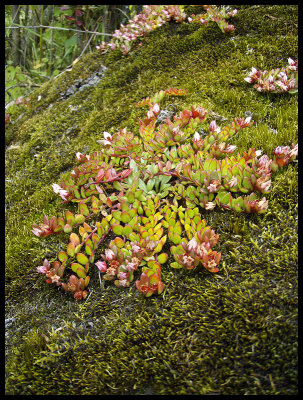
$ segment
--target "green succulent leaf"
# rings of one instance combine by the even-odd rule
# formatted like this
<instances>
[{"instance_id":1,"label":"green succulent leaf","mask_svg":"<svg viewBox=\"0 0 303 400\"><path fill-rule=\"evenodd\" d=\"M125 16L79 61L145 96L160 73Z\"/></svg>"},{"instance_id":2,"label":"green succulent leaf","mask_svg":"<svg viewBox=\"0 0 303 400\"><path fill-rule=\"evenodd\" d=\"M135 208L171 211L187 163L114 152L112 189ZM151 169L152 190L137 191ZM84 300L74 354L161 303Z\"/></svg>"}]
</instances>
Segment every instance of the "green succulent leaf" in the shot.
<instances>
[{"instance_id":1,"label":"green succulent leaf","mask_svg":"<svg viewBox=\"0 0 303 400\"><path fill-rule=\"evenodd\" d=\"M89 262L89 261L86 255L82 253L77 253L76 256L77 261L81 264L84 265Z\"/></svg>"},{"instance_id":2,"label":"green succulent leaf","mask_svg":"<svg viewBox=\"0 0 303 400\"><path fill-rule=\"evenodd\" d=\"M59 251L58 256L58 258L62 263L68 260L68 254L64 251Z\"/></svg>"},{"instance_id":3,"label":"green succulent leaf","mask_svg":"<svg viewBox=\"0 0 303 400\"><path fill-rule=\"evenodd\" d=\"M157 256L157 261L161 264L163 264L167 262L168 258L168 257L167 253L161 253L161 254Z\"/></svg>"},{"instance_id":4,"label":"green succulent leaf","mask_svg":"<svg viewBox=\"0 0 303 400\"><path fill-rule=\"evenodd\" d=\"M170 262L170 266L175 269L179 269L184 267L180 264L176 262L172 262L171 264Z\"/></svg>"},{"instance_id":5,"label":"green succulent leaf","mask_svg":"<svg viewBox=\"0 0 303 400\"><path fill-rule=\"evenodd\" d=\"M119 224L113 224L112 227L113 232L117 235L122 235L123 233L123 227Z\"/></svg>"},{"instance_id":6,"label":"green succulent leaf","mask_svg":"<svg viewBox=\"0 0 303 400\"><path fill-rule=\"evenodd\" d=\"M117 221L121 221L121 211L117 210L115 211L113 211L112 213L113 219L114 217Z\"/></svg>"},{"instance_id":7,"label":"green succulent leaf","mask_svg":"<svg viewBox=\"0 0 303 400\"><path fill-rule=\"evenodd\" d=\"M85 268L81 265L77 263L72 263L71 266L72 271L76 273L79 278L84 278L85 280L86 276Z\"/></svg>"}]
</instances>

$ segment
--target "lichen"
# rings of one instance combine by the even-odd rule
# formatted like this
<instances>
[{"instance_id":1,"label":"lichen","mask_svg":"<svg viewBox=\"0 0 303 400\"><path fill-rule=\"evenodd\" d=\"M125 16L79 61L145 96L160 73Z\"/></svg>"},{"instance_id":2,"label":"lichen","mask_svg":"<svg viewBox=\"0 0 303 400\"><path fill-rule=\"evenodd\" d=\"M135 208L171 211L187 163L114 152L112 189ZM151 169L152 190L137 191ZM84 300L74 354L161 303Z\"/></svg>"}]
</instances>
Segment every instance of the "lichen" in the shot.
<instances>
[{"instance_id":1,"label":"lichen","mask_svg":"<svg viewBox=\"0 0 303 400\"><path fill-rule=\"evenodd\" d=\"M207 223L220 235L221 267L218 275L210 275L205 271L182 271L163 267L162 274L167 286L158 298L145 299L133 288L121 289L109 286L101 290L96 270L91 273L91 294L84 303L78 304L58 290L50 291L36 272L36 266L56 252L61 243L59 235L42 241L31 234L32 224L41 220L43 215L62 215L65 209L51 189L51 184L62 181L75 164L75 153L98 151L103 131L114 133L125 126L138 135L138 120L145 112L134 107L134 103L167 87L187 88L189 96L173 100L177 109L199 105L230 120L251 111L255 124L234 140L240 153L252 146L271 157L275 146L297 144L298 130L298 104L296 95L259 93L244 81L245 74L254 66L260 69L282 68L290 57L296 60L298 52L297 17L298 8L294 5L234 6L239 10L233 21L236 30L232 35L223 34L215 24L165 24L150 34L143 46L137 47L125 57L117 50L103 56L96 51L84 57L68 71L44 85L31 95L31 109L12 111L12 121L6 127L6 249L7 339L6 394L138 394L147 391L158 394L297 394L297 204L298 188L297 165L293 164L279 170L268 198L270 207L264 215L241 215L220 210L206 215ZM99 69L102 64L108 68L99 83L64 100L59 97L78 79L86 79ZM186 9L190 16L194 7Z\"/></svg>"}]
</instances>

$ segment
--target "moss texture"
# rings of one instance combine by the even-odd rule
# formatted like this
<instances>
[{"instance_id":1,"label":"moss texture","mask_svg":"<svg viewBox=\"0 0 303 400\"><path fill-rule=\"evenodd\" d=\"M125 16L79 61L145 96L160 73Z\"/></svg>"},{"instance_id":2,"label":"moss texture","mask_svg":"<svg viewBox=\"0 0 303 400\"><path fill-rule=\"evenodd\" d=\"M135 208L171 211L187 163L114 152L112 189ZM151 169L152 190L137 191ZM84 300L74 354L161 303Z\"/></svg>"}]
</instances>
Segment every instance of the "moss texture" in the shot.
<instances>
[{"instance_id":1,"label":"moss texture","mask_svg":"<svg viewBox=\"0 0 303 400\"><path fill-rule=\"evenodd\" d=\"M62 181L75 166L75 153L96 151L104 130L113 133L125 127L138 134L138 117L143 117L145 111L134 107L135 102L169 87L186 88L189 95L173 101L179 109L200 105L231 120L250 110L255 123L232 141L240 152L254 146L270 156L276 146L298 143L298 104L296 95L259 93L243 79L253 66L262 70L286 66L288 57L297 59L298 51L297 23L298 9L295 5L245 6L234 6L239 12L232 20L237 30L231 34L223 34L214 22L206 25L169 23L152 32L142 47L137 47L125 57L117 51L104 55L95 52L82 59L70 70L39 88L31 97L32 107L27 110L11 110L13 123L8 125L6 131L6 340L6 394L90 394L297 394L297 165L292 163L274 175L268 210L264 215L241 215L226 211L207 212L205 217L209 225L220 235L218 248L222 253L219 273L211 274L204 270L191 271L171 270L169 266L163 268L164 292L160 296L146 299L133 287L124 290L110 285L101 291L96 271L91 273L90 296L82 303L47 285L35 269L46 258L55 257L64 235L40 239L30 233L32 223L41 223L43 215L62 215L65 209L50 185ZM65 100L60 100L60 95L78 78L86 79L102 65L108 68L97 86L77 93ZM195 10L191 7L187 10L189 15Z\"/></svg>"}]
</instances>

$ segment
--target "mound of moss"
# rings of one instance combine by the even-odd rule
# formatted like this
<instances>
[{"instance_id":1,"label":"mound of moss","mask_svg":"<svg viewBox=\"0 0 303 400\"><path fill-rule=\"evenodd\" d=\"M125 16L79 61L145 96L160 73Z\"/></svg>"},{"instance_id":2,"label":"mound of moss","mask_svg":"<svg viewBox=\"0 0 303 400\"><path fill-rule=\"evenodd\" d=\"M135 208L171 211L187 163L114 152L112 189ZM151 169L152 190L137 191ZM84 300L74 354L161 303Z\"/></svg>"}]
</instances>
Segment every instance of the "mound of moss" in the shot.
<instances>
[{"instance_id":1,"label":"mound of moss","mask_svg":"<svg viewBox=\"0 0 303 400\"><path fill-rule=\"evenodd\" d=\"M39 239L31 233L32 223L41 223L43 215L62 215L65 209L50 185L64 180L76 164L75 153L97 151L104 132L114 133L125 127L138 135L138 117L144 117L144 112L133 104L161 90L174 87L187 89L188 96L174 99L175 106L181 110L198 105L231 121L249 110L255 123L232 140L240 153L254 147L271 157L274 147L298 143L298 103L296 95L260 93L243 80L253 66L261 70L284 67L289 57L297 60L298 50L297 20L298 10L296 5L236 6L238 13L232 20L236 30L231 34L223 34L214 22L206 25L169 23L158 28L147 37L143 46L136 47L125 57L118 50L102 55L96 51L80 60L68 71L39 88L31 97L31 107L25 110L18 108L10 110L12 123L7 124L5 139L6 193L6 394L62 395L69 394L297 394L297 200L298 190L297 163L292 163L276 172L272 185L267 213L258 215L246 215L220 210L205 213L206 222L220 235L218 247L222 257L217 275L200 269L195 271L175 270L164 266L161 274L166 287L161 295L146 299L133 287L122 289L112 286L100 289L97 271L91 274L90 295L85 301L79 302L46 284L35 268L45 259L55 257L61 245L58 236ZM198 9L187 7L188 16Z\"/></svg>"}]
</instances>

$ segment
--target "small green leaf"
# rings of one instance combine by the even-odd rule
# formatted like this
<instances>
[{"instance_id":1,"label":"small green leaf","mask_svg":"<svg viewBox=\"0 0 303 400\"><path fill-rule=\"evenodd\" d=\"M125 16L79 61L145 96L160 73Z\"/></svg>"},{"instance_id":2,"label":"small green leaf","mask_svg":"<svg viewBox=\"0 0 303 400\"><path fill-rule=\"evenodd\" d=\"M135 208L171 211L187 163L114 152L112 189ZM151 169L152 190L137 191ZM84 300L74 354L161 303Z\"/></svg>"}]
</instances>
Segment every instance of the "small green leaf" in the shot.
<instances>
[{"instance_id":1,"label":"small green leaf","mask_svg":"<svg viewBox=\"0 0 303 400\"><path fill-rule=\"evenodd\" d=\"M125 244L125 243L120 237L116 237L111 243L111 247L113 243L114 244L119 248L124 248Z\"/></svg>"},{"instance_id":2,"label":"small green leaf","mask_svg":"<svg viewBox=\"0 0 303 400\"><path fill-rule=\"evenodd\" d=\"M66 211L65 214L65 218L67 223L71 226L75 223L75 218L73 213L69 211Z\"/></svg>"},{"instance_id":3,"label":"small green leaf","mask_svg":"<svg viewBox=\"0 0 303 400\"><path fill-rule=\"evenodd\" d=\"M63 263L65 260L66 262L68 258L68 254L64 251L60 251L58 254L58 259Z\"/></svg>"},{"instance_id":4,"label":"small green leaf","mask_svg":"<svg viewBox=\"0 0 303 400\"><path fill-rule=\"evenodd\" d=\"M89 210L86 204L84 203L79 203L79 208L80 214L85 215L83 216L88 216L89 214Z\"/></svg>"},{"instance_id":5,"label":"small green leaf","mask_svg":"<svg viewBox=\"0 0 303 400\"><path fill-rule=\"evenodd\" d=\"M176 262L173 262L169 265L173 268L178 269L182 268L182 265Z\"/></svg>"},{"instance_id":6,"label":"small green leaf","mask_svg":"<svg viewBox=\"0 0 303 400\"><path fill-rule=\"evenodd\" d=\"M71 266L72 271L76 273L79 278L84 278L84 279L86 278L86 274L85 270L83 266L77 263L72 263Z\"/></svg>"},{"instance_id":7,"label":"small green leaf","mask_svg":"<svg viewBox=\"0 0 303 400\"><path fill-rule=\"evenodd\" d=\"M179 245L182 241L182 237L181 239L180 235L176 234L172 234L174 235L171 237L172 242L177 245L178 243Z\"/></svg>"},{"instance_id":8,"label":"small green leaf","mask_svg":"<svg viewBox=\"0 0 303 400\"><path fill-rule=\"evenodd\" d=\"M112 213L113 219L114 217L117 221L121 221L121 211L117 210L113 211Z\"/></svg>"},{"instance_id":9,"label":"small green leaf","mask_svg":"<svg viewBox=\"0 0 303 400\"><path fill-rule=\"evenodd\" d=\"M132 227L128 224L124 226L123 231L123 235L127 236L127 238L132 231L133 231Z\"/></svg>"},{"instance_id":10,"label":"small green leaf","mask_svg":"<svg viewBox=\"0 0 303 400\"><path fill-rule=\"evenodd\" d=\"M123 233L123 227L119 224L113 224L112 227L113 232L117 235L122 235Z\"/></svg>"},{"instance_id":11,"label":"small green leaf","mask_svg":"<svg viewBox=\"0 0 303 400\"><path fill-rule=\"evenodd\" d=\"M168 255L165 253L161 253L161 254L157 256L157 260L160 264L164 264L168 259Z\"/></svg>"},{"instance_id":12,"label":"small green leaf","mask_svg":"<svg viewBox=\"0 0 303 400\"><path fill-rule=\"evenodd\" d=\"M85 252L89 255L91 255L93 251L93 250L92 246L86 243L85 248Z\"/></svg>"},{"instance_id":13,"label":"small green leaf","mask_svg":"<svg viewBox=\"0 0 303 400\"><path fill-rule=\"evenodd\" d=\"M79 236L75 233L71 233L70 236L70 242L72 242L75 246L75 247L80 244L80 240Z\"/></svg>"},{"instance_id":14,"label":"small green leaf","mask_svg":"<svg viewBox=\"0 0 303 400\"><path fill-rule=\"evenodd\" d=\"M82 253L77 253L76 256L77 261L81 264L84 265L89 262L89 261L86 255Z\"/></svg>"},{"instance_id":15,"label":"small green leaf","mask_svg":"<svg viewBox=\"0 0 303 400\"><path fill-rule=\"evenodd\" d=\"M140 240L140 236L134 232L130 233L128 237L129 239L130 240L134 242L138 242Z\"/></svg>"},{"instance_id":16,"label":"small green leaf","mask_svg":"<svg viewBox=\"0 0 303 400\"><path fill-rule=\"evenodd\" d=\"M128 223L131 219L131 218L128 212L126 211L122 211L121 214L121 221L125 223Z\"/></svg>"}]
</instances>

